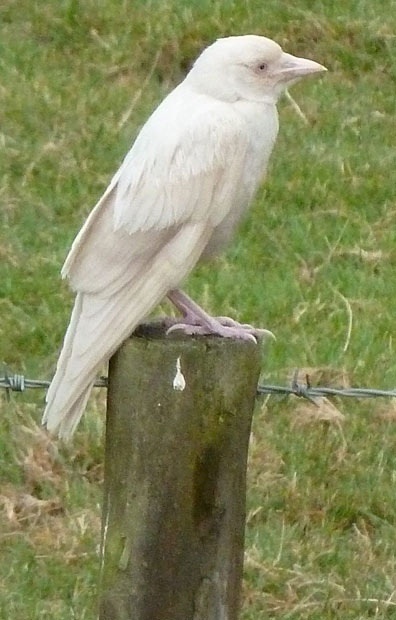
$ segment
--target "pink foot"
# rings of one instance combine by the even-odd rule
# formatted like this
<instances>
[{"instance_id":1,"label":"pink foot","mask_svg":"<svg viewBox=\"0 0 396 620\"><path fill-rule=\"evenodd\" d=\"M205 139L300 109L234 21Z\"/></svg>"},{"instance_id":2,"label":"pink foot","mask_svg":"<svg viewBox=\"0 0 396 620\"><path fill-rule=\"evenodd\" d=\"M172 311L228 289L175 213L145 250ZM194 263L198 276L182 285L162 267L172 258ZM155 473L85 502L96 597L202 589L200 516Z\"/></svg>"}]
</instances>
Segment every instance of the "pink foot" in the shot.
<instances>
[{"instance_id":1,"label":"pink foot","mask_svg":"<svg viewBox=\"0 0 396 620\"><path fill-rule=\"evenodd\" d=\"M248 324L242 324L228 317L213 317L206 313L203 309L184 293L179 290L173 290L168 293L168 297L176 307L184 315L181 320L176 319L167 331L168 334L177 331L181 331L188 335L216 335L227 338L233 338L251 341L256 343L259 338L270 336L274 338L273 334L269 330L256 328Z\"/></svg>"}]
</instances>

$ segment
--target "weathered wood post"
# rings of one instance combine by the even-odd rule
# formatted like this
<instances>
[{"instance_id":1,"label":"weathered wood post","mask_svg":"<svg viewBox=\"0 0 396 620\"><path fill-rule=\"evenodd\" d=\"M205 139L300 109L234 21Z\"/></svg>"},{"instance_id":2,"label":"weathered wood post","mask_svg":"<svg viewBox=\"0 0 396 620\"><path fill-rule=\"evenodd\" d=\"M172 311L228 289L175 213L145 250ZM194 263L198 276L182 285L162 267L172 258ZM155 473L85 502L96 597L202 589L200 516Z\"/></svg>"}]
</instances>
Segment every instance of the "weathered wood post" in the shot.
<instances>
[{"instance_id":1,"label":"weathered wood post","mask_svg":"<svg viewBox=\"0 0 396 620\"><path fill-rule=\"evenodd\" d=\"M247 451L260 364L260 347L251 343L213 338L165 337L163 331L147 325L126 342L111 360L109 374L102 543L102 565L99 620L237 620L243 567Z\"/></svg>"}]
</instances>

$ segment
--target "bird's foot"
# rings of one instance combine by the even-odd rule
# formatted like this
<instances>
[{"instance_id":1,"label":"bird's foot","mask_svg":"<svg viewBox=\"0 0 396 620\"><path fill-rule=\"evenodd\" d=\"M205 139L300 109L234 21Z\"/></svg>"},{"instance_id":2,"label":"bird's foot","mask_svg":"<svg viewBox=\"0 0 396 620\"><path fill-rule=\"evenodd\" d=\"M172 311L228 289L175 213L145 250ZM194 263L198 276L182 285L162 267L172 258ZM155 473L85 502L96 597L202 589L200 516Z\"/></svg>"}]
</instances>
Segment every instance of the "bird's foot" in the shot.
<instances>
[{"instance_id":1,"label":"bird's foot","mask_svg":"<svg viewBox=\"0 0 396 620\"><path fill-rule=\"evenodd\" d=\"M256 343L258 339L268 336L274 338L273 333L265 329L256 328L248 324L242 324L228 317L212 317L181 290L177 289L168 292L168 297L171 301L183 315L182 319L169 320L167 334L177 331L181 331L186 334L191 335L216 335L222 337L246 340Z\"/></svg>"},{"instance_id":2,"label":"bird's foot","mask_svg":"<svg viewBox=\"0 0 396 620\"><path fill-rule=\"evenodd\" d=\"M274 339L274 335L269 330L256 328L248 324L242 324L228 317L210 317L210 324L202 324L198 323L195 317L187 316L182 319L177 319L168 328L166 333L168 334L180 331L187 335L214 335L222 337L238 339L250 341L256 344L259 339L270 336ZM167 326L169 324L167 319Z\"/></svg>"}]
</instances>

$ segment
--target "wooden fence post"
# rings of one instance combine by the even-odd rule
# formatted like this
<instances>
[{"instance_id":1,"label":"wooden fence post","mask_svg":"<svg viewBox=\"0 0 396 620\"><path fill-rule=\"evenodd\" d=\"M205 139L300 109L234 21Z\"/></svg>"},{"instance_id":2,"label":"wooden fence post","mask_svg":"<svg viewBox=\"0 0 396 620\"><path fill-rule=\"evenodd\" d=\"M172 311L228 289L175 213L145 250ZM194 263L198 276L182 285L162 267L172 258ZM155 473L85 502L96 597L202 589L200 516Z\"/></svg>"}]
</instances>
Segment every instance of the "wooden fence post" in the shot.
<instances>
[{"instance_id":1,"label":"wooden fence post","mask_svg":"<svg viewBox=\"0 0 396 620\"><path fill-rule=\"evenodd\" d=\"M260 365L260 347L251 343L214 338L166 337L162 330L149 325L142 328L119 349L110 362L107 417L99 620L236 620L238 616L243 565L247 451Z\"/></svg>"}]
</instances>

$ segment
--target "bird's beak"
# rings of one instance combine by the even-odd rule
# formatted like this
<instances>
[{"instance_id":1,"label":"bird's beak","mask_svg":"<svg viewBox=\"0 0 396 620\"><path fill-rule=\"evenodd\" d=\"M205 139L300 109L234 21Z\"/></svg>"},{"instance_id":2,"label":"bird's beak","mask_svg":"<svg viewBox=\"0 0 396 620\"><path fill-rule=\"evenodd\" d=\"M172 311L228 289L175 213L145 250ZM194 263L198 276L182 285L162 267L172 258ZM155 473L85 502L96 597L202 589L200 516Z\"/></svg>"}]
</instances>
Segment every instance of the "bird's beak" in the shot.
<instances>
[{"instance_id":1,"label":"bird's beak","mask_svg":"<svg viewBox=\"0 0 396 620\"><path fill-rule=\"evenodd\" d=\"M275 74L281 82L286 82L293 81L310 74L328 71L325 67L314 61L305 58L297 57L287 53L283 53L277 69L276 69Z\"/></svg>"}]
</instances>

